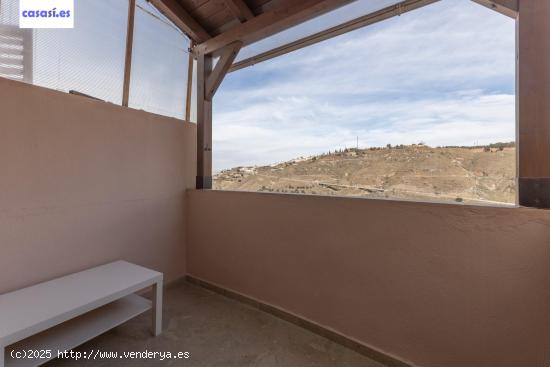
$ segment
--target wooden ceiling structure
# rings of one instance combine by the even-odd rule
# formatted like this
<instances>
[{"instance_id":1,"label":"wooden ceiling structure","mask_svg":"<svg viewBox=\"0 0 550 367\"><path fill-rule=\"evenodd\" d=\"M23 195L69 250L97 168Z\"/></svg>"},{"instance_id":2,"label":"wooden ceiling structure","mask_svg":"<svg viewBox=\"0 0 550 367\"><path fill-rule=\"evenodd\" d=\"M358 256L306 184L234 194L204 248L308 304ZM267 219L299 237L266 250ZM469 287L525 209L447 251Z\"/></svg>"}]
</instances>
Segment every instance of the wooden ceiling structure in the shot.
<instances>
[{"instance_id":1,"label":"wooden ceiling structure","mask_svg":"<svg viewBox=\"0 0 550 367\"><path fill-rule=\"evenodd\" d=\"M212 54L216 56L220 49L234 42L241 42L243 47L350 3L357 0L147 0L152 4L190 38L194 44L193 53L197 56L201 54ZM371 14L365 15L346 23L305 38L318 38L322 36L322 40L404 13L435 2L440 0L403 0ZM519 0L472 0L511 17L517 16Z\"/></svg>"},{"instance_id":2,"label":"wooden ceiling structure","mask_svg":"<svg viewBox=\"0 0 550 367\"><path fill-rule=\"evenodd\" d=\"M217 89L228 72L243 68L348 32L433 3L440 0L403 0L371 14L361 15L356 19L302 38L277 48L235 63L234 62L241 48L346 5L356 0L147 0L152 4L192 40L191 56L197 60L196 74L197 78L197 189L208 189L212 187L212 101ZM517 16L519 0L472 0L513 17Z\"/></svg>"}]
</instances>

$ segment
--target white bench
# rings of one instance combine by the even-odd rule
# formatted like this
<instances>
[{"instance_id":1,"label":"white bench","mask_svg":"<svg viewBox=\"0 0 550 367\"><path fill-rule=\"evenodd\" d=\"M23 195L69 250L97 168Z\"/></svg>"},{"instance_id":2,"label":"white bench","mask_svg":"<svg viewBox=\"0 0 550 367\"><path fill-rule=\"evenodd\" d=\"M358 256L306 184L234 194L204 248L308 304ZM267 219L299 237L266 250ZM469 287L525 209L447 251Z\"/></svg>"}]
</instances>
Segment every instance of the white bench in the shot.
<instances>
[{"instance_id":1,"label":"white bench","mask_svg":"<svg viewBox=\"0 0 550 367\"><path fill-rule=\"evenodd\" d=\"M118 261L5 294L0 295L0 367L18 367L37 366L57 357L59 352L63 353L153 308L153 333L158 336L162 330L162 292L163 274L123 261ZM153 302L134 293L148 287L153 287ZM32 358L21 358L30 351L38 351ZM51 354L43 352L50 350Z\"/></svg>"}]
</instances>

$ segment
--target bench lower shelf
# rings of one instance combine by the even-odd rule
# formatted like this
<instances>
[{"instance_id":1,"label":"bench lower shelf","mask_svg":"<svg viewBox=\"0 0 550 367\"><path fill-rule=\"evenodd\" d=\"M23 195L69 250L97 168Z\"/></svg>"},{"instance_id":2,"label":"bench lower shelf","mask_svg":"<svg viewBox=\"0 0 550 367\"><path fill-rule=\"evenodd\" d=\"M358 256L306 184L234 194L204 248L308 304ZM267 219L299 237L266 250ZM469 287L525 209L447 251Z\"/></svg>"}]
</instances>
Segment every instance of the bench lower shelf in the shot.
<instances>
[{"instance_id":1,"label":"bench lower shelf","mask_svg":"<svg viewBox=\"0 0 550 367\"><path fill-rule=\"evenodd\" d=\"M33 367L41 365L58 356L58 352L68 351L145 312L152 308L152 302L136 294L132 294L94 310L14 344L5 347L5 367ZM15 359L11 357L12 351L43 351L51 349L51 358L33 359Z\"/></svg>"}]
</instances>

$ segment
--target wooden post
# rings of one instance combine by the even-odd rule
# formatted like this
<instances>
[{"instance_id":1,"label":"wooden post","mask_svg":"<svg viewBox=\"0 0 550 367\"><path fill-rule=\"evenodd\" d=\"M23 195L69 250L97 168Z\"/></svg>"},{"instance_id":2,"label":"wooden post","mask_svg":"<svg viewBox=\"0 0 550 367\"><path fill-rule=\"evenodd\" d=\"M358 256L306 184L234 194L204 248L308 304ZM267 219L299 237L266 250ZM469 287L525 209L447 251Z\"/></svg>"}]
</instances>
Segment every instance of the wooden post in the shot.
<instances>
[{"instance_id":1,"label":"wooden post","mask_svg":"<svg viewBox=\"0 0 550 367\"><path fill-rule=\"evenodd\" d=\"M197 64L197 168L196 189L212 189L212 101L206 99L206 85L209 77L212 71L212 55L198 55Z\"/></svg>"},{"instance_id":2,"label":"wooden post","mask_svg":"<svg viewBox=\"0 0 550 367\"><path fill-rule=\"evenodd\" d=\"M542 208L550 208L550 0L521 0L519 4L518 37L518 145L518 183L519 205Z\"/></svg>"},{"instance_id":3,"label":"wooden post","mask_svg":"<svg viewBox=\"0 0 550 367\"><path fill-rule=\"evenodd\" d=\"M129 0L129 1L126 42L125 62L124 77L123 92L122 105L127 107L129 103L129 95L131 72L132 54L133 44L134 22L135 16L136 0Z\"/></svg>"},{"instance_id":4,"label":"wooden post","mask_svg":"<svg viewBox=\"0 0 550 367\"><path fill-rule=\"evenodd\" d=\"M190 123L191 119L191 105L192 101L193 79L193 69L194 57L191 51L195 44L191 39L189 50L190 50L188 58L187 82L186 99L186 108L184 120Z\"/></svg>"},{"instance_id":5,"label":"wooden post","mask_svg":"<svg viewBox=\"0 0 550 367\"><path fill-rule=\"evenodd\" d=\"M241 48L243 44L240 40L226 46L220 50L219 59L214 69L212 68L213 60L212 55L199 54L197 64L197 97L198 101L197 112L197 174L196 189L212 189L212 100L218 88L221 84Z\"/></svg>"}]
</instances>

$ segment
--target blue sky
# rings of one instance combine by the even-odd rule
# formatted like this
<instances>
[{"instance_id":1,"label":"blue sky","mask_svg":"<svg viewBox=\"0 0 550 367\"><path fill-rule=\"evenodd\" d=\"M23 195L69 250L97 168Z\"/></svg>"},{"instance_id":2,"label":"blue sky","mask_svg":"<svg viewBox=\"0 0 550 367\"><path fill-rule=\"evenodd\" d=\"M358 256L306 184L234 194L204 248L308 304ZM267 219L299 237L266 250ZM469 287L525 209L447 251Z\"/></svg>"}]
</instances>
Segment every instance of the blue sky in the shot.
<instances>
[{"instance_id":1,"label":"blue sky","mask_svg":"<svg viewBox=\"0 0 550 367\"><path fill-rule=\"evenodd\" d=\"M269 164L356 145L357 136L361 147L424 142L430 145L468 145L515 140L515 24L513 20L467 0L443 0L438 3L257 65L229 74L216 95L214 106L213 147L215 171L236 166Z\"/></svg>"}]
</instances>

